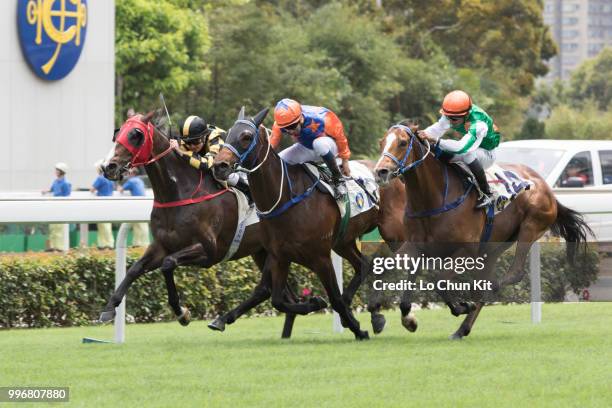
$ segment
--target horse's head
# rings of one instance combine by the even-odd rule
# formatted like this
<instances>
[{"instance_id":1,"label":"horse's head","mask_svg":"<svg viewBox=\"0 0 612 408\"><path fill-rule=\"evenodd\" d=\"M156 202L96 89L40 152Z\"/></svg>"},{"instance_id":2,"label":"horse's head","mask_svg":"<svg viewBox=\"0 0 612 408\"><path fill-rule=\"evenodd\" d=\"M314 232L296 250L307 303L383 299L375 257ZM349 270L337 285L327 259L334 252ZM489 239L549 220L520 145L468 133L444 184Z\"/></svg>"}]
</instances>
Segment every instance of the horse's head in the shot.
<instances>
[{"instance_id":1,"label":"horse's head","mask_svg":"<svg viewBox=\"0 0 612 408\"><path fill-rule=\"evenodd\" d=\"M150 161L154 153L155 137L157 128L155 124L158 123L162 115L160 111L153 111L144 115L140 114L136 114L127 119L121 127L115 133L113 137L114 147L102 166L105 177L111 180L119 180L130 168L146 164Z\"/></svg>"},{"instance_id":2,"label":"horse's head","mask_svg":"<svg viewBox=\"0 0 612 408\"><path fill-rule=\"evenodd\" d=\"M412 121L405 121L389 128L383 137L379 142L381 155L374 169L376 180L379 185L387 185L391 179L408 170L421 163L418 158L412 157L415 153L414 146L418 145L422 147L421 143L417 136L418 124Z\"/></svg>"},{"instance_id":3,"label":"horse's head","mask_svg":"<svg viewBox=\"0 0 612 408\"><path fill-rule=\"evenodd\" d=\"M225 141L222 148L215 158L213 168L214 177L220 180L226 180L237 166L249 166L251 161L247 163L247 158L254 152L259 139L259 132L264 132L264 129L258 129L270 109L267 108L261 111L253 118L246 118L244 106L239 113L238 118L234 124L229 130Z\"/></svg>"}]
</instances>

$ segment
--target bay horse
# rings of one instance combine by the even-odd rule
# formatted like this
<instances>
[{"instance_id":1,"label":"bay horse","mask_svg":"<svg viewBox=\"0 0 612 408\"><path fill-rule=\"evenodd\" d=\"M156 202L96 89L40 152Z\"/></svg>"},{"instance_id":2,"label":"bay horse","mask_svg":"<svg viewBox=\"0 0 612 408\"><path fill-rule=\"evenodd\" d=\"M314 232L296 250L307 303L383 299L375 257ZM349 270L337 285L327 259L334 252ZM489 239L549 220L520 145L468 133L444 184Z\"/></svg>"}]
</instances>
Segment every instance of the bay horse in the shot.
<instances>
[{"instance_id":1,"label":"bay horse","mask_svg":"<svg viewBox=\"0 0 612 408\"><path fill-rule=\"evenodd\" d=\"M377 227L378 209L374 207L350 219L344 234L340 234L341 218L337 203L332 196L315 188L318 181L310 177L301 165L287 165L271 147L265 128L261 125L269 109L264 109L253 118L245 118L244 107L240 112L237 120L229 131L224 145L214 161L213 170L217 179L226 179L237 166L247 172L253 198L259 210L263 245L268 252L266 268L270 268L272 279L272 304L280 312L306 314L328 306L323 302L290 304L283 299L282 290L286 283L289 265L294 262L313 270L322 283L334 310L339 313L344 326L349 328L358 340L369 339L368 332L360 330L360 324L353 315L349 307L355 293L364 279L366 272L362 265L366 261L357 247L356 238ZM351 264L356 273L345 291L341 295L335 276L330 255L332 249ZM383 316L372 314L372 322L375 332L380 330L378 317Z\"/></svg>"},{"instance_id":2,"label":"bay horse","mask_svg":"<svg viewBox=\"0 0 612 408\"><path fill-rule=\"evenodd\" d=\"M111 321L115 315L115 309L121 302L131 284L143 274L161 267L167 288L169 303L180 323L185 326L189 324L190 314L186 306L181 306L174 280L174 270L180 265L193 265L207 268L224 260L235 234L238 217L238 208L236 196L211 178L211 173L196 170L174 153L167 138L156 124L162 117L161 112L151 112L145 115L137 115L127 120L116 135L113 156L104 165L104 176L112 180L117 180L131 167L144 166L154 192L154 207L151 213L151 228L153 240L141 258L131 266L122 282L110 298L100 317L100 321ZM265 267L267 255L260 241L261 229L257 223L247 227L238 248L230 260L251 256L262 272L261 280L250 297L238 306L209 324L210 329L222 331L243 314L268 298L271 290L270 273ZM282 336L286 338L290 337L295 316L287 313ZM295 301L292 293L284 290L283 294L290 301Z\"/></svg>"},{"instance_id":3,"label":"bay horse","mask_svg":"<svg viewBox=\"0 0 612 408\"><path fill-rule=\"evenodd\" d=\"M403 222L408 243L451 243L456 251L473 256L478 256L487 218L485 210L475 208L478 193L466 183L457 169L433 155L428 141L421 140L416 134L418 126L398 124L390 127L380 141L381 155L374 169L379 185L385 185L398 176L405 185L405 198L406 202ZM579 213L560 204L547 184L538 174L527 166L503 163L502 168L512 170L521 177L534 183L530 189L522 192L501 212L494 217L487 245L486 273L491 272L499 256L516 241L517 246L514 259L507 273L497 284L496 289L519 282L525 274L525 261L532 243L539 239L549 229L556 235L563 237L567 243L566 251L568 260L573 263L577 246L586 244L587 236L593 233ZM469 334L484 303L462 302L458 304L446 301L453 315L468 314L451 338L460 339ZM404 292L400 305L403 325L411 331L416 330L416 321L408 319L411 305L409 292Z\"/></svg>"}]
</instances>

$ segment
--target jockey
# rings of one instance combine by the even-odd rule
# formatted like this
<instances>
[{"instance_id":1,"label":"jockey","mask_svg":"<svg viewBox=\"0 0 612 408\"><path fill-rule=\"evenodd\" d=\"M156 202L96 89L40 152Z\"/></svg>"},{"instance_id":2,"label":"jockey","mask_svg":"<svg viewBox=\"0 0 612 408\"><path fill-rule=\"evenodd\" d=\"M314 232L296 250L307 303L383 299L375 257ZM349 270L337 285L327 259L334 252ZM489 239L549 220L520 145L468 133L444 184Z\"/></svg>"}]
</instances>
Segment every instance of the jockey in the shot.
<instances>
[{"instance_id":1,"label":"jockey","mask_svg":"<svg viewBox=\"0 0 612 408\"><path fill-rule=\"evenodd\" d=\"M455 90L445 96L440 112L442 115L438 121L424 130L418 132L419 137L438 144L441 150L452 155L451 162L464 161L473 173L483 194L478 201L476 207L480 208L487 207L491 202L491 194L484 170L492 165L495 160L495 148L499 145L500 135L492 119L484 110L472 103L470 96L465 91ZM463 136L460 140L440 139L450 128Z\"/></svg>"},{"instance_id":2,"label":"jockey","mask_svg":"<svg viewBox=\"0 0 612 408\"><path fill-rule=\"evenodd\" d=\"M224 142L223 138L227 135L224 130L212 125L208 125L204 119L198 116L191 115L179 123L179 142L172 140L170 141L171 145L179 155L193 167L199 170L204 171L211 167L215 158ZM234 186L250 197L249 187L244 174L232 173L227 181L230 186Z\"/></svg>"},{"instance_id":3,"label":"jockey","mask_svg":"<svg viewBox=\"0 0 612 408\"><path fill-rule=\"evenodd\" d=\"M335 189L335 199L341 199L347 191L343 176L350 176L350 171L348 161L350 154L348 143L341 121L332 111L323 107L319 107L303 105L291 99L285 98L277 103L274 113L274 123L270 140L271 145L276 148L280 142L283 133L291 136L296 143L281 152L280 157L289 164L297 164L309 161L318 162L323 161L330 170ZM336 161L336 155L342 159L342 173Z\"/></svg>"}]
</instances>

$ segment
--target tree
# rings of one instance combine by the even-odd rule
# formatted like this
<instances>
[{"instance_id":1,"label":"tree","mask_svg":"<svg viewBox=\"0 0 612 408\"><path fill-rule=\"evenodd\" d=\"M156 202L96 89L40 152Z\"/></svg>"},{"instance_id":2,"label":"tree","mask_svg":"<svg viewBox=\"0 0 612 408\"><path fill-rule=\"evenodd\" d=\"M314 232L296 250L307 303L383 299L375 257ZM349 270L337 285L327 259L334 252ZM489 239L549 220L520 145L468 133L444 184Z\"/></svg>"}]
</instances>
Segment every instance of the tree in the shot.
<instances>
[{"instance_id":1,"label":"tree","mask_svg":"<svg viewBox=\"0 0 612 408\"><path fill-rule=\"evenodd\" d=\"M527 117L520 131L516 136L515 139L539 139L545 137L545 124L536 118L534 117Z\"/></svg>"},{"instance_id":2,"label":"tree","mask_svg":"<svg viewBox=\"0 0 612 408\"><path fill-rule=\"evenodd\" d=\"M212 121L226 127L232 124L241 105L247 105L249 113L266 106L272 108L277 101L284 97L294 98L305 104L325 106L336 112L344 123L353 152L357 155L374 153L377 140L390 124L391 116L387 110L388 102L402 90L401 72L408 60L392 37L383 33L378 22L358 14L354 7L335 3L321 7L297 19L290 12L251 3L238 7L219 8L212 14L211 23L212 46L207 56L212 72L211 79L206 86L200 88L200 104L198 109Z\"/></svg>"},{"instance_id":3,"label":"tree","mask_svg":"<svg viewBox=\"0 0 612 408\"><path fill-rule=\"evenodd\" d=\"M184 8L191 3L187 0L160 0L153 2L146 0L116 0L116 40L115 45L116 63L116 105L115 116L117 125L123 122L126 109L133 106L136 110L147 110L159 105L157 97L162 91L174 107L183 103L183 94L188 88L206 80L209 74L204 55L210 43L208 36L208 26L201 9Z\"/></svg>"},{"instance_id":4,"label":"tree","mask_svg":"<svg viewBox=\"0 0 612 408\"><path fill-rule=\"evenodd\" d=\"M320 8L303 24L309 36L311 49L324 51L327 56L324 67L336 67L349 86L339 100L339 106L329 106L337 111L343 121L350 139L351 146L356 153L367 154L376 153L377 142L391 122L391 116L387 110L386 101L391 100L404 89L400 81L402 72L410 62L404 55L392 36L384 34L379 22L359 13L356 8L337 3L333 3ZM315 101L324 104L326 101Z\"/></svg>"},{"instance_id":5,"label":"tree","mask_svg":"<svg viewBox=\"0 0 612 408\"><path fill-rule=\"evenodd\" d=\"M608 46L602 50L596 58L586 61L572 73L569 89L569 96L577 103L582 104L585 100L592 99L596 102L598 109L604 111L609 108L612 97L612 47Z\"/></svg>"},{"instance_id":6,"label":"tree","mask_svg":"<svg viewBox=\"0 0 612 408\"><path fill-rule=\"evenodd\" d=\"M591 101L584 104L582 108L578 109L565 105L560 105L553 110L549 119L545 122L546 128L546 137L556 139L583 139L587 140L606 139L612 139L612 134L609 132L612 127L612 111L603 112L598 109L595 103Z\"/></svg>"}]
</instances>

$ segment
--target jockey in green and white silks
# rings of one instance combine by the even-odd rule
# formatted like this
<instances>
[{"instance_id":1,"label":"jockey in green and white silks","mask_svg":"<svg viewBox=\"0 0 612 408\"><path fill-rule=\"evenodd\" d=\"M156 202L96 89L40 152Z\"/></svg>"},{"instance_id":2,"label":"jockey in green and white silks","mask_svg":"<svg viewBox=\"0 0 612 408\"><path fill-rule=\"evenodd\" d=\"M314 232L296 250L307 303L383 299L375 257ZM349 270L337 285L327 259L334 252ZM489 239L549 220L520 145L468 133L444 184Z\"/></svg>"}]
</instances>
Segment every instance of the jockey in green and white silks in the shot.
<instances>
[{"instance_id":1,"label":"jockey in green and white silks","mask_svg":"<svg viewBox=\"0 0 612 408\"><path fill-rule=\"evenodd\" d=\"M473 104L468 94L462 91L454 91L445 96L441 111L442 115L438 122L419 132L419 136L432 142L437 143L442 151L452 155L451 162L461 161L467 164L476 178L483 193L477 204L477 208L487 207L491 202L491 195L484 170L492 165L495 160L495 149L499 145L500 135L490 116L478 106ZM440 139L444 134L451 129L463 136L458 140L446 139Z\"/></svg>"}]
</instances>

